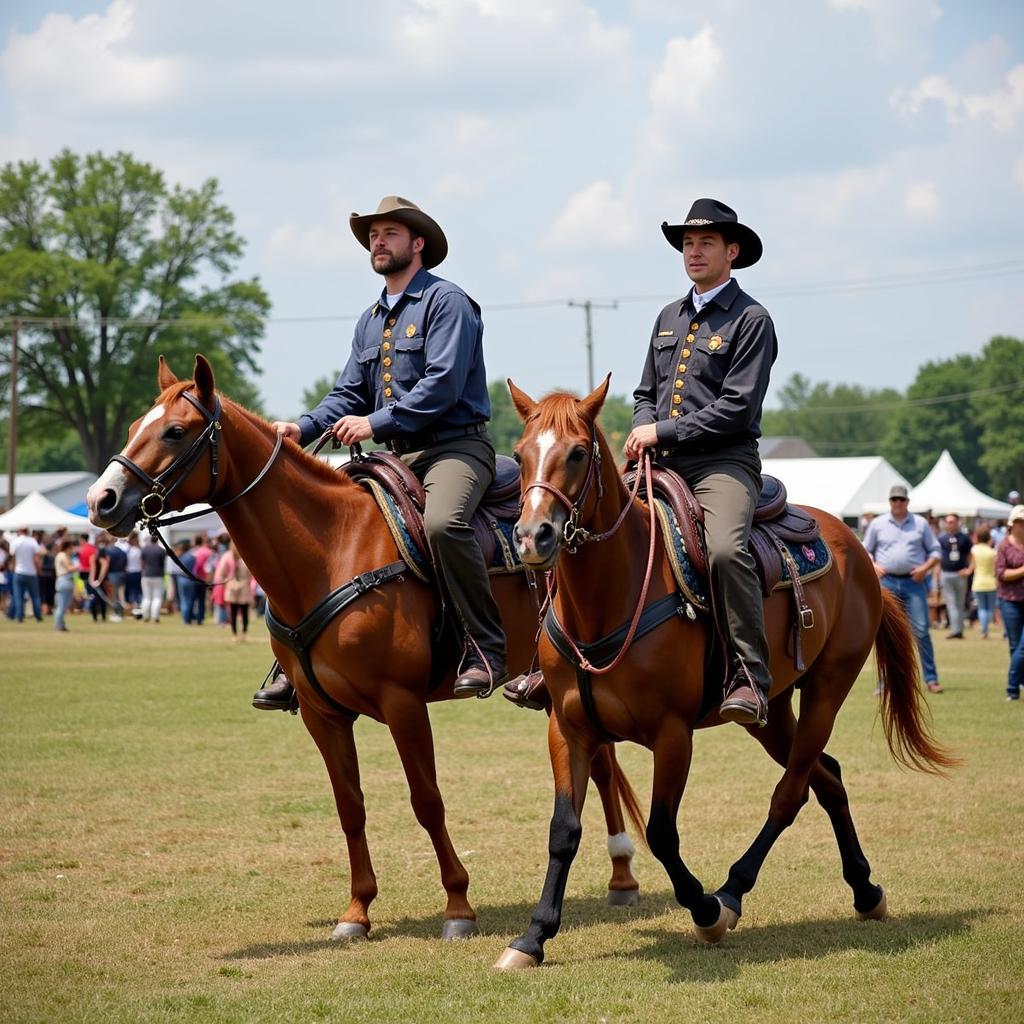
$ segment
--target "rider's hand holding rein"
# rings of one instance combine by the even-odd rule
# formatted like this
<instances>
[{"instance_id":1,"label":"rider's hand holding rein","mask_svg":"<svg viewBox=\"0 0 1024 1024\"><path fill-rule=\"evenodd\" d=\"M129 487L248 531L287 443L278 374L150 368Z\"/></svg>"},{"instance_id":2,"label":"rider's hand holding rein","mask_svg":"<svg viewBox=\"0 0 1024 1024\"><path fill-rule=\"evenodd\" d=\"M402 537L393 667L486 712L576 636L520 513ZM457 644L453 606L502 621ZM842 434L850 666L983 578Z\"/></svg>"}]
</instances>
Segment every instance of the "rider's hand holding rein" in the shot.
<instances>
[{"instance_id":1,"label":"rider's hand holding rein","mask_svg":"<svg viewBox=\"0 0 1024 1024\"><path fill-rule=\"evenodd\" d=\"M626 439L623 449L625 455L630 461L639 459L644 448L654 448L657 444L657 432L655 424L645 424L634 427Z\"/></svg>"},{"instance_id":2,"label":"rider's hand holding rein","mask_svg":"<svg viewBox=\"0 0 1024 1024\"><path fill-rule=\"evenodd\" d=\"M273 421L272 426L277 433L282 435L288 439L300 444L301 434L301 429L298 423L285 421Z\"/></svg>"},{"instance_id":3,"label":"rider's hand holding rein","mask_svg":"<svg viewBox=\"0 0 1024 1024\"><path fill-rule=\"evenodd\" d=\"M337 440L343 444L350 445L371 439L373 435L373 429L367 416L347 415L339 419L334 425L332 432Z\"/></svg>"}]
</instances>

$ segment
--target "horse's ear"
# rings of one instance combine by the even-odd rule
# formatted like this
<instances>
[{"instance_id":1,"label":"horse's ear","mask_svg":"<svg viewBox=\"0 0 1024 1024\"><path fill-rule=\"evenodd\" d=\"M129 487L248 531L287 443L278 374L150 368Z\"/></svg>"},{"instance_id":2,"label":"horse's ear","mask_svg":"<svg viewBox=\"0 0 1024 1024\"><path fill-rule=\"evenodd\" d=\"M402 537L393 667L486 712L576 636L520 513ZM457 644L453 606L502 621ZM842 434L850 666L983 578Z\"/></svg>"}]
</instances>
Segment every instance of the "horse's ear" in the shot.
<instances>
[{"instance_id":1,"label":"horse's ear","mask_svg":"<svg viewBox=\"0 0 1024 1024\"><path fill-rule=\"evenodd\" d=\"M513 403L519 416L524 422L532 416L537 407L537 403L528 395L514 384L510 377L507 383Z\"/></svg>"},{"instance_id":2,"label":"horse's ear","mask_svg":"<svg viewBox=\"0 0 1024 1024\"><path fill-rule=\"evenodd\" d=\"M590 423L594 423L606 399L612 373L608 373L602 383L587 397L580 401L579 411Z\"/></svg>"},{"instance_id":3,"label":"horse's ear","mask_svg":"<svg viewBox=\"0 0 1024 1024\"><path fill-rule=\"evenodd\" d=\"M169 366L163 355L158 356L158 388L161 393L179 380Z\"/></svg>"},{"instance_id":4,"label":"horse's ear","mask_svg":"<svg viewBox=\"0 0 1024 1024\"><path fill-rule=\"evenodd\" d=\"M214 373L212 367L206 358L201 354L197 352L194 369L193 376L196 385L197 395L202 403L208 408L212 408L215 388Z\"/></svg>"}]
</instances>

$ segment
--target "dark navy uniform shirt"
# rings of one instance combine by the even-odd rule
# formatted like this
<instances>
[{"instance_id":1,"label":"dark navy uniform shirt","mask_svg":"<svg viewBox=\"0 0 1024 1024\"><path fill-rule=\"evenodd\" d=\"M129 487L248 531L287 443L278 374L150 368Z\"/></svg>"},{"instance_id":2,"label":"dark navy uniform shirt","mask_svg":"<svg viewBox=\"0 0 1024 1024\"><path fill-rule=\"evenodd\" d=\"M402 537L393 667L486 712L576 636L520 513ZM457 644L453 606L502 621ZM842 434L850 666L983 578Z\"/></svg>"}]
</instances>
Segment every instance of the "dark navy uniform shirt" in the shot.
<instances>
[{"instance_id":1,"label":"dark navy uniform shirt","mask_svg":"<svg viewBox=\"0 0 1024 1024\"><path fill-rule=\"evenodd\" d=\"M377 442L426 431L437 432L486 422L491 417L482 347L483 327L479 307L459 286L430 274L424 267L414 277L392 311L387 308L386 288L379 300L360 317L355 329L350 356L332 391L311 411L298 418L304 446L345 415L367 416Z\"/></svg>"},{"instance_id":2,"label":"dark navy uniform shirt","mask_svg":"<svg viewBox=\"0 0 1024 1024\"><path fill-rule=\"evenodd\" d=\"M972 543L967 533L961 530L952 535L947 532L942 533L937 537L940 548L941 570L947 572L958 572L967 566Z\"/></svg>"},{"instance_id":3,"label":"dark navy uniform shirt","mask_svg":"<svg viewBox=\"0 0 1024 1024\"><path fill-rule=\"evenodd\" d=\"M713 451L743 442L751 443L760 436L760 417L772 365L777 355L777 342L773 323L766 309L741 290L734 278L696 314L690 293L665 307L656 320L641 381L635 392L633 426L656 423L658 443L683 454Z\"/></svg>"}]
</instances>

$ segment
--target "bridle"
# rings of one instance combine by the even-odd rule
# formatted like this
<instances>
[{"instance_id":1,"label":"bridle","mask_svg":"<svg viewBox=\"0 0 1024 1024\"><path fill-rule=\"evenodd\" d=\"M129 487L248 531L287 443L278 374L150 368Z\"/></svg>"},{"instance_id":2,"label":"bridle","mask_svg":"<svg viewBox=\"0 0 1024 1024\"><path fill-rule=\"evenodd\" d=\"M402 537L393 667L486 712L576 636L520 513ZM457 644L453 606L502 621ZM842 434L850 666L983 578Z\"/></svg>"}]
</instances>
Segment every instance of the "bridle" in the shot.
<instances>
[{"instance_id":1,"label":"bridle","mask_svg":"<svg viewBox=\"0 0 1024 1024\"><path fill-rule=\"evenodd\" d=\"M601 541L610 537L618 530L638 493L642 473L638 473L629 497L616 521L610 529L599 534L592 533L580 524L582 509L590 489L595 483L598 503L604 497L604 486L601 480L601 454L594 427L591 427L590 450L591 456L584 481L575 499L570 499L563 491L548 482L539 480L531 483L523 489L521 500L525 503L525 496L528 491L535 488L546 490L557 498L569 511L569 516L563 527L563 541L565 548L570 554L574 554L582 544Z\"/></svg>"},{"instance_id":2,"label":"bridle","mask_svg":"<svg viewBox=\"0 0 1024 1024\"><path fill-rule=\"evenodd\" d=\"M283 435L279 433L269 458L257 475L242 491L225 501L214 503L219 483L219 439L222 428L221 417L222 408L219 396L215 396L213 411L208 410L196 397L187 391L182 391L180 395L192 404L206 419L207 425L186 451L177 456L165 470L155 477L151 476L136 463L122 454L114 455L110 460L126 468L150 490L139 500L137 521L162 545L175 563L195 581L209 585L205 581L199 580L182 564L159 532L159 528L194 519L207 513L206 509L172 515L165 515L167 499L184 483L208 448L210 452L210 484L204 502L213 509L220 510L232 504L253 490L266 476L282 447Z\"/></svg>"},{"instance_id":3,"label":"bridle","mask_svg":"<svg viewBox=\"0 0 1024 1024\"><path fill-rule=\"evenodd\" d=\"M575 499L571 499L557 487L545 481L536 481L523 488L522 501L529 490L539 488L553 494L570 512L563 529L565 549L572 555L581 544L606 540L619 529L636 499L642 479L646 479L650 521L649 526L650 542L645 576L636 607L620 651L611 661L601 667L593 665L582 652L578 643L563 628L562 632L575 657L577 673L604 674L610 672L622 662L634 639L644 610L653 568L657 536L654 493L651 484L651 460L649 450L641 452L642 468L637 471L629 497L612 527L602 533L594 534L579 524L582 507L595 480L598 502L603 498L604 490L600 475L601 456L595 428L591 425L591 457L583 484ZM553 601L552 573L548 572L546 609Z\"/></svg>"}]
</instances>

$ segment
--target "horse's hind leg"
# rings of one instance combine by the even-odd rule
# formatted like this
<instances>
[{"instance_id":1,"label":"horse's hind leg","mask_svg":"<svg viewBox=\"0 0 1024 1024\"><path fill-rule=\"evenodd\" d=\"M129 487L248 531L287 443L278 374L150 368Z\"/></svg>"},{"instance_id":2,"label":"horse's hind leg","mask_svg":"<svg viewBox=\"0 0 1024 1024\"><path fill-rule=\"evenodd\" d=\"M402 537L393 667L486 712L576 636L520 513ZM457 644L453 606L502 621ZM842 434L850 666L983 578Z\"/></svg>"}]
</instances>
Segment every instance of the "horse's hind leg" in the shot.
<instances>
[{"instance_id":1,"label":"horse's hind leg","mask_svg":"<svg viewBox=\"0 0 1024 1024\"><path fill-rule=\"evenodd\" d=\"M603 743L598 749L591 764L591 776L601 797L608 831L607 845L612 864L612 873L608 888L608 901L610 905L625 906L636 906L639 902L639 884L632 873L631 864L636 849L625 828L618 781L620 774L616 762L614 746Z\"/></svg>"},{"instance_id":2,"label":"horse's hind leg","mask_svg":"<svg viewBox=\"0 0 1024 1024\"><path fill-rule=\"evenodd\" d=\"M331 937L338 942L365 938L370 930L369 908L378 891L365 834L365 807L360 785L359 767L352 722L342 718L326 718L303 703L300 708L304 723L322 755L329 775L341 824L346 837L349 855L351 896L349 906L340 917Z\"/></svg>"},{"instance_id":3,"label":"horse's hind leg","mask_svg":"<svg viewBox=\"0 0 1024 1024\"><path fill-rule=\"evenodd\" d=\"M419 823L428 833L438 861L442 884L447 895L442 937L446 939L463 939L477 934L476 915L467 897L469 875L456 853L445 824L445 808L437 782L433 740L426 704L416 695L403 693L385 703L385 719L397 748L409 785L412 808Z\"/></svg>"}]
</instances>

